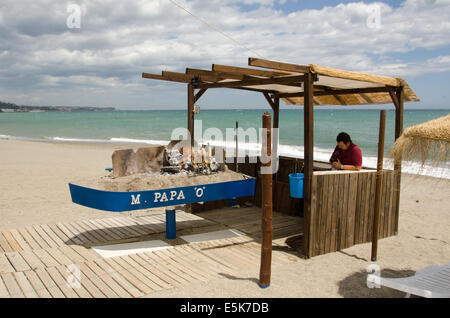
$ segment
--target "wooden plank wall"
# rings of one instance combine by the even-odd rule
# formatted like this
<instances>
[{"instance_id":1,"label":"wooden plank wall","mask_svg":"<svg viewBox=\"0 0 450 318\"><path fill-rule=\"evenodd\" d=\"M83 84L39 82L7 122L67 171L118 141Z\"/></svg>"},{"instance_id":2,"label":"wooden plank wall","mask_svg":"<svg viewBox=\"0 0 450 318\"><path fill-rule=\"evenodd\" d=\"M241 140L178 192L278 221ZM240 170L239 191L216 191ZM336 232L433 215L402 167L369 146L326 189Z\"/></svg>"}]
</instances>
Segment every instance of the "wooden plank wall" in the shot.
<instances>
[{"instance_id":1,"label":"wooden plank wall","mask_svg":"<svg viewBox=\"0 0 450 318\"><path fill-rule=\"evenodd\" d=\"M375 190L376 171L371 172L317 174L313 175L312 190L312 205L310 229L309 257L315 256L344 249L360 243L371 242L372 234ZM383 238L395 235L395 220L399 209L395 193L396 175L394 171L384 170L383 175L379 237Z\"/></svg>"},{"instance_id":2,"label":"wooden plank wall","mask_svg":"<svg viewBox=\"0 0 450 318\"><path fill-rule=\"evenodd\" d=\"M374 204L376 171L357 172L314 173L312 184L312 204L310 226L309 257L315 256L344 249L357 244L371 242ZM290 197L289 184L289 173L302 172L303 160L289 157L279 157L279 168L273 179L273 211L292 216L303 216L303 200ZM397 177L393 170L385 170L383 173L381 217L379 239L395 235L395 222L399 209L396 192ZM238 204L249 201L256 205L261 207L261 183L259 175L260 162L246 157L245 163L240 163L238 171L256 178L255 196L237 199ZM206 211L230 205L225 199L221 201L206 202L202 205L194 205L194 212ZM236 171L236 164L226 164L230 170Z\"/></svg>"}]
</instances>

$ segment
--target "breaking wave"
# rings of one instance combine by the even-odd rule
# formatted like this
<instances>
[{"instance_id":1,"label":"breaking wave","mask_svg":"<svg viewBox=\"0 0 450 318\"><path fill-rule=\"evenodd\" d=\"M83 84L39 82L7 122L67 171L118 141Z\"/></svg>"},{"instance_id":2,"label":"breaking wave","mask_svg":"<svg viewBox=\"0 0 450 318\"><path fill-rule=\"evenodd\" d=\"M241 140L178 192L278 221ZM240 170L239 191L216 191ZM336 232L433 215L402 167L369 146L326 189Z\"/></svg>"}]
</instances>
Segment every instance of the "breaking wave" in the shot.
<instances>
[{"instance_id":1,"label":"breaking wave","mask_svg":"<svg viewBox=\"0 0 450 318\"><path fill-rule=\"evenodd\" d=\"M130 143L154 145L167 145L168 140L137 139L133 138L115 137L104 139L90 139L76 138L58 137L60 136L50 137L46 136L39 138L22 137L6 135L0 135L0 139L13 140L36 141L61 142L96 143ZM419 162L407 161L402 162L402 173L422 175L440 178L450 179L450 161L443 167L436 167L426 164L422 167ZM304 148L301 146L286 145L280 144L278 150L279 156L286 156L298 158L303 158L303 152ZM261 144L257 143L239 143L239 155L259 155ZM318 147L314 147L314 160L329 162L328 161L334 149L326 149ZM218 146L226 148L234 152L235 146L235 142L229 142L210 140L212 141L203 141L199 144L204 144L208 143L212 146ZM377 156L363 156L363 166L371 168L376 168ZM393 160L386 157L383 164L385 169L393 169Z\"/></svg>"}]
</instances>

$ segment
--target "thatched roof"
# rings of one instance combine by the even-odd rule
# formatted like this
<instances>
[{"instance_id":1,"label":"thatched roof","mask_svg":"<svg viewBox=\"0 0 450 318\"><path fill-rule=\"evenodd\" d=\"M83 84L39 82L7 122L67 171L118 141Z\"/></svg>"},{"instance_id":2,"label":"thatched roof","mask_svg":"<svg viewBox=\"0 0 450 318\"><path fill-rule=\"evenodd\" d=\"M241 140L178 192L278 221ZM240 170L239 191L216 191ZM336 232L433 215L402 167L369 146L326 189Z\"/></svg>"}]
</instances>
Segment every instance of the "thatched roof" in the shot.
<instances>
[{"instance_id":1,"label":"thatched roof","mask_svg":"<svg viewBox=\"0 0 450 318\"><path fill-rule=\"evenodd\" d=\"M404 102L415 102L420 100L413 91L405 80L401 78L396 78L349 71L342 70L311 64L310 65L312 72L319 75L319 80L314 84L316 85L328 87L333 90L344 89L386 87L384 86L398 87L403 86L404 90ZM392 103L392 99L389 93L383 92L378 93L367 93L338 95L314 96L314 105L353 105L376 104L388 104ZM303 97L294 97L290 98L282 98L286 103L292 105L303 104Z\"/></svg>"},{"instance_id":2,"label":"thatched roof","mask_svg":"<svg viewBox=\"0 0 450 318\"><path fill-rule=\"evenodd\" d=\"M314 105L348 105L389 104L393 102L392 94L403 87L403 102L420 101L404 79L342 70L312 64L306 65L300 65L267 60L256 58L248 58L248 67L242 67L213 64L211 70L187 68L185 73L162 71L161 75L157 74L143 73L144 78L192 84L195 89L200 89L202 95L206 89L215 88L227 88L256 91L275 97L277 96L289 105L303 105L304 88L302 84L305 74L310 73L314 75Z\"/></svg>"},{"instance_id":3,"label":"thatched roof","mask_svg":"<svg viewBox=\"0 0 450 318\"><path fill-rule=\"evenodd\" d=\"M409 160L417 159L421 160L422 165L429 159L434 165L445 164L450 160L450 113L448 115L405 129L404 133L397 139L391 151L393 156L398 159Z\"/></svg>"}]
</instances>

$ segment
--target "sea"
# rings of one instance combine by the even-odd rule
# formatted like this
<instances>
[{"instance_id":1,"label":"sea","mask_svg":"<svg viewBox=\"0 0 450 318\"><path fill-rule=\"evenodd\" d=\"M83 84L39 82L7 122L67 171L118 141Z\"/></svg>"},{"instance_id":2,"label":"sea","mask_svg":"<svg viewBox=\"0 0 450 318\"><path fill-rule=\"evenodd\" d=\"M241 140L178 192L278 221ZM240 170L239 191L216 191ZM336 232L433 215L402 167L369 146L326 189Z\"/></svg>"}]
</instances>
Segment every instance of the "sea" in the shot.
<instances>
[{"instance_id":1,"label":"sea","mask_svg":"<svg viewBox=\"0 0 450 318\"><path fill-rule=\"evenodd\" d=\"M0 113L0 139L9 139L39 141L64 142L144 143L154 145L165 145L173 137L174 129L187 127L187 110L117 110L115 111L83 112L44 112ZM380 110L342 109L316 109L314 111L314 159L327 162L336 144L335 140L338 133L346 131L361 149L363 154L363 166L376 168ZM200 142L221 145L219 130L225 140L228 133L233 132L237 121L241 132L259 131L262 126L262 114L268 110L258 109L241 109L211 110L203 109L196 116L196 130L199 134L201 125ZM303 157L304 132L303 127L303 109L280 109L279 154L284 156ZM423 168L419 162L404 162L403 172L432 176L450 179L450 163L437 167L426 164ZM404 110L404 128L449 114L450 110ZM388 153L394 142L395 110L386 110L385 159L384 165L387 169L392 168L393 164ZM252 142L248 138L238 144L241 151L260 148L260 141ZM227 142L228 146L233 147L235 142Z\"/></svg>"}]
</instances>

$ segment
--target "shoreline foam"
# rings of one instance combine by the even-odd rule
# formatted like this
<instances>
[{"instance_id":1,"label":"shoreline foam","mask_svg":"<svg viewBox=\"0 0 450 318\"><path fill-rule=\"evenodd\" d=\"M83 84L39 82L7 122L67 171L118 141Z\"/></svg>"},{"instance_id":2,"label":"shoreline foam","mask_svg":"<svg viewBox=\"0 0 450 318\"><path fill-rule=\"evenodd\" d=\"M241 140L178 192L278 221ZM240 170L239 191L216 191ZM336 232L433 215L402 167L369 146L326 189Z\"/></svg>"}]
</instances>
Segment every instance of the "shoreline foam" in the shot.
<instances>
[{"instance_id":1,"label":"shoreline foam","mask_svg":"<svg viewBox=\"0 0 450 318\"><path fill-rule=\"evenodd\" d=\"M168 140L138 139L119 137L112 137L108 139L90 139L74 138L58 137L60 136L50 137L46 136L42 138L21 137L6 135L0 135L0 140L15 140L39 142L62 143L97 144L110 144L125 145L133 147L137 145L152 145L159 146L169 144ZM450 162L446 163L445 167L441 166L437 167L427 164L422 167L420 162L404 161L402 164L402 173L416 175L420 175L445 179L450 179ZM285 156L303 159L303 146L288 145L280 144L278 152L279 156ZM239 143L239 152L245 154L259 155L261 144L251 143ZM314 147L314 160L328 162L330 156L334 149L326 149L318 147ZM363 155L363 167L376 168L377 155ZM212 146L227 147L233 152L235 148L235 142L231 143L211 141L205 141L201 140L200 144L210 143ZM393 160L385 155L383 163L384 169L393 170Z\"/></svg>"}]
</instances>

